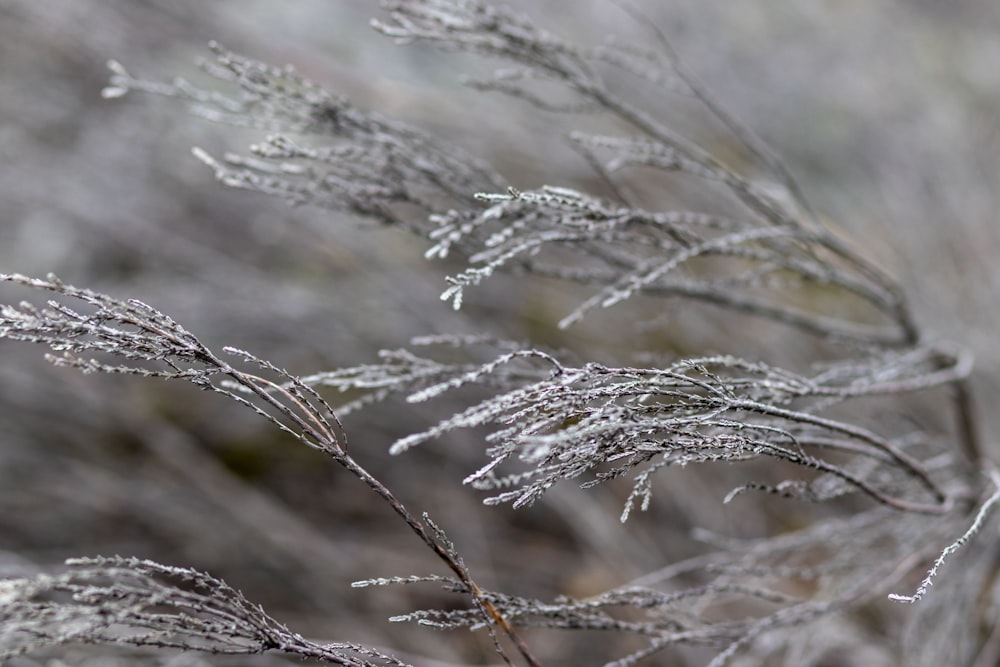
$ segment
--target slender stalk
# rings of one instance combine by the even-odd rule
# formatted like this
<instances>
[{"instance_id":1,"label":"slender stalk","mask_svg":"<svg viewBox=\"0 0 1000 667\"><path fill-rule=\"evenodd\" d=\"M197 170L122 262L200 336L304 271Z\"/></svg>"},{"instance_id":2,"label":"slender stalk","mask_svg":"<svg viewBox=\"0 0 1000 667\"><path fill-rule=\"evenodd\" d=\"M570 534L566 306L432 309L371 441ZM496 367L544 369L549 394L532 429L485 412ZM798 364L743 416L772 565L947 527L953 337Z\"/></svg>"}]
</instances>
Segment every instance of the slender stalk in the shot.
<instances>
[{"instance_id":1,"label":"slender stalk","mask_svg":"<svg viewBox=\"0 0 1000 667\"><path fill-rule=\"evenodd\" d=\"M337 458L337 462L358 478L388 503L395 513L401 517L410 528L448 567L466 587L476 603L483 611L489 621L498 625L511 640L527 663L533 667L540 667L541 663L534 657L529 648L516 630L491 601L486 598L484 592L469 575L465 568L432 536L425 525L405 507L385 485L344 452L342 456ZM498 645L501 656L508 660Z\"/></svg>"},{"instance_id":2,"label":"slender stalk","mask_svg":"<svg viewBox=\"0 0 1000 667\"><path fill-rule=\"evenodd\" d=\"M952 397L957 418L958 440L968 460L975 470L979 470L983 462L983 448L980 435L976 407L973 394L968 377L962 377L954 382L952 386Z\"/></svg>"},{"instance_id":3,"label":"slender stalk","mask_svg":"<svg viewBox=\"0 0 1000 667\"><path fill-rule=\"evenodd\" d=\"M407 509L399 499L388 488L347 453L346 443L336 437L315 410L301 401L281 386L254 375L238 371L205 351L214 362L224 367L228 375L289 418L338 463L381 497L420 539L427 546L434 552L461 581L491 624L498 625L510 639L530 667L541 666L517 631L490 600L486 599L484 591L471 577L468 572L428 530L426 525ZM261 387L259 383L263 383L282 394L296 405L307 418L302 417ZM498 642L495 647L506 662L510 662ZM339 423L331 409L330 414Z\"/></svg>"},{"instance_id":4,"label":"slender stalk","mask_svg":"<svg viewBox=\"0 0 1000 667\"><path fill-rule=\"evenodd\" d=\"M949 504L945 502L949 496L930 477L926 469L915 459L897 448L890 442L863 427L840 422L804 412L792 410L748 400L737 400L730 403L731 409L740 409L783 418L791 421L816 425L828 430L842 433L869 444L885 452L925 486L942 505L932 511L939 513L950 509ZM917 511L926 512L933 506L921 506Z\"/></svg>"}]
</instances>

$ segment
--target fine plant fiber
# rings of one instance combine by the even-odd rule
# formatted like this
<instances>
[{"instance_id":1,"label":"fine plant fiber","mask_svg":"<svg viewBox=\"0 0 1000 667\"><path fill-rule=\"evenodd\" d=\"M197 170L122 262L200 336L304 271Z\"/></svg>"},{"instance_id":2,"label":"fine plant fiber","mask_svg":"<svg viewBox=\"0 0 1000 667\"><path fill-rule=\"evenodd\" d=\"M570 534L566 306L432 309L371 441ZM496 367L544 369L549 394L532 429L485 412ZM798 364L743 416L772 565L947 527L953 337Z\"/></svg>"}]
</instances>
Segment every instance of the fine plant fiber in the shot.
<instances>
[{"instance_id":1,"label":"fine plant fiber","mask_svg":"<svg viewBox=\"0 0 1000 667\"><path fill-rule=\"evenodd\" d=\"M815 212L789 167L699 82L655 28L647 43L576 44L517 11L477 0L387 0L371 27L396 44L478 56L500 69L466 80L469 88L559 119L571 149L591 171L595 190L556 172L540 183L516 182L454 140L371 110L284 66L271 66L212 43L198 82L146 80L112 59L104 99L152 95L205 120L259 136L244 154L192 149L221 185L379 224L418 239L426 258L449 268L439 297L465 313L500 280L552 285L583 296L565 312L544 314L565 347L510 337L496 322L475 321L480 334L431 330L354 365L299 374L240 343L214 345L150 303L45 277L0 272L5 286L45 297L0 306L0 339L42 345L57 368L151 380L181 380L251 412L361 483L369 503L393 515L405 563L421 569L430 555L439 572L374 572L345 586L367 593L420 589L388 621L440 633L422 645L428 656L368 641L312 641L222 579L191 567L129 556L80 557L0 579L0 661L25 660L94 645L111 656L177 651L204 654L207 663L230 654L346 665L434 664L434 645L469 631L484 637L469 664L565 664L558 647L613 635L606 664L823 665L843 650L847 636L875 651L894 641L898 664L985 664L1000 651L997 632L996 517L1000 478L982 441L973 393L972 350L923 327L900 281ZM606 499L626 533L667 494L766 516L772 503L798 508L762 536L728 535L689 518L696 554L650 566L615 562L617 578L562 591L530 590L532 576L508 590L494 590L491 566L502 548L531 552L528 544L470 545L481 525L543 511L566 488ZM588 358L586 345L572 346L574 332L593 319L628 317L660 309L694 321L732 320L733 352L707 346L692 352L630 349L615 360ZM413 478L368 461L377 432L355 434L347 417L404 409L416 411L423 424L384 443L394 467L434 450L444 459L466 520L455 525L419 509L424 496L397 489ZM685 131L663 107L628 86L668 98L682 96L744 156L739 160ZM745 322L801 340L816 355L805 363L776 348L760 359L736 351ZM662 179L669 196L650 202L630 187L638 179ZM933 420L898 417L930 405L943 430L926 426ZM860 619L877 612L886 632L866 634ZM688 206L677 181L697 190L699 206ZM641 10L622 3L623 14L643 21ZM709 489L695 496L678 478Z\"/></svg>"}]
</instances>

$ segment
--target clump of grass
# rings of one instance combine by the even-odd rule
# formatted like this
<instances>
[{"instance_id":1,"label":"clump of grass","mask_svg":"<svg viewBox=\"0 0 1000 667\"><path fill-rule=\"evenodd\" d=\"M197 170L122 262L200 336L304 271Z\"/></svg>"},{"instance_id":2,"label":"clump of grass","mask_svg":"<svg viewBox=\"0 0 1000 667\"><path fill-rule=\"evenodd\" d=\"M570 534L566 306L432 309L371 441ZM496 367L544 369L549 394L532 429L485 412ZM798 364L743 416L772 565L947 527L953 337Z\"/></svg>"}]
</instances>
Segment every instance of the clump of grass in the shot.
<instances>
[{"instance_id":1,"label":"clump of grass","mask_svg":"<svg viewBox=\"0 0 1000 667\"><path fill-rule=\"evenodd\" d=\"M446 574L388 576L354 582L356 587L435 583L466 603L400 613L392 621L487 631L503 661L541 665L523 629L612 632L637 637L645 646L611 664L629 665L681 645L711 648L711 667L789 654L822 658L803 647L822 643L805 628L875 601L932 602L929 588L949 557L987 523L1000 494L1000 479L982 456L968 386L972 356L959 344L936 340L917 326L898 283L821 223L787 169L759 138L719 105L656 34L651 45L571 45L514 11L471 0L388 1L374 29L400 43L424 42L504 61L492 77L470 82L477 90L507 95L554 114L604 114L630 130L617 137L572 130L567 138L607 187L605 197L554 184L509 184L490 167L445 140L359 107L295 73L212 46L214 58L203 65L211 86L143 81L114 61L106 98L141 92L179 100L197 117L267 132L246 156L194 152L223 184L395 225L428 241L427 258L463 257L468 266L449 278L441 296L458 308L498 272L583 284L592 294L557 322L566 330L591 313L640 298L689 302L691 317L699 317L698 304L754 317L827 342L837 353L803 372L776 361L709 352L658 364L612 366L532 344L436 332L356 367L299 376L250 351L226 347L218 355L175 320L150 305L68 285L58 279L0 275L0 280L54 295L46 305L7 305L0 312L0 338L46 345L53 363L84 371L186 381L245 406L303 444L319 450L363 482L443 564ZM764 482L748 478L718 500L731 503L756 492L849 509L795 531L748 543L713 539L713 549L588 598L543 599L485 589L441 526L408 508L351 454L339 415L397 396L414 404L460 393L475 385L488 395L390 447L396 455L462 428L485 430L482 466L467 473L468 501L527 508L560 483L593 488L616 478L632 479L620 520L648 508L662 470L758 461L789 478ZM191 569L119 557L71 560L64 572L0 581L0 657L5 659L72 642L246 654L271 652L343 665L405 664L380 648L305 640L220 580ZM741 171L674 130L666 113L631 101L609 82L618 78L689 94L751 157ZM936 404L961 424L953 442L851 418L857 405L935 392L952 397ZM648 211L630 194L628 175L638 168L691 179L730 205L726 214L685 207ZM809 304L814 289L854 304L835 315ZM901 594L907 578L933 553L941 553L912 595ZM972 621L962 638L961 655L973 655L980 642ZM990 570L983 564L957 576L986 585Z\"/></svg>"}]
</instances>

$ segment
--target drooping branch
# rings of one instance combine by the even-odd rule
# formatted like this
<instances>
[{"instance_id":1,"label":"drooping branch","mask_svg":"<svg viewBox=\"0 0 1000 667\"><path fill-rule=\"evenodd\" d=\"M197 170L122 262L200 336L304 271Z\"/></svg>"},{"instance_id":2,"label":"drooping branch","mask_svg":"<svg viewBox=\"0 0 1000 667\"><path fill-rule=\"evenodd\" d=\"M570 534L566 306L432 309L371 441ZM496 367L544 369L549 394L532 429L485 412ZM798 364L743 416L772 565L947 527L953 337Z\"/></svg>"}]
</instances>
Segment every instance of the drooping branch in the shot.
<instances>
[{"instance_id":1,"label":"drooping branch","mask_svg":"<svg viewBox=\"0 0 1000 667\"><path fill-rule=\"evenodd\" d=\"M530 665L538 664L511 624L482 593L453 548L440 540L444 532L410 512L390 489L358 463L347 451L345 434L331 406L312 387L269 362L242 350L226 347L226 351L277 377L274 381L235 367L211 352L200 340L164 313L137 300L122 301L98 292L72 287L51 274L45 281L20 275L0 274L0 280L54 293L75 300L90 308L91 312L79 312L58 301L50 300L46 308L38 308L24 301L18 306L0 306L0 338L43 344L63 354L47 357L58 365L74 367L86 372L100 372L186 380L201 388L217 392L245 405L306 445L323 451L382 498L431 551L462 581L466 591L483 614L491 633L494 624L507 634ZM114 363L108 359L120 359L125 363ZM507 658L497 643L501 655Z\"/></svg>"}]
</instances>

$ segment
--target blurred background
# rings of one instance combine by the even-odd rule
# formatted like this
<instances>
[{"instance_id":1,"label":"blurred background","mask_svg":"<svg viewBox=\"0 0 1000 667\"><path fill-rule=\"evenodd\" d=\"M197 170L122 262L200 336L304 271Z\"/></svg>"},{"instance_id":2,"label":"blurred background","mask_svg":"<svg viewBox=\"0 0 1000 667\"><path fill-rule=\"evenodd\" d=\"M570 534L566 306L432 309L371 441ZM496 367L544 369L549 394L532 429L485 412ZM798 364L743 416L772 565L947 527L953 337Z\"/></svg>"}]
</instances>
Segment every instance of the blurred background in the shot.
<instances>
[{"instance_id":1,"label":"blurred background","mask_svg":"<svg viewBox=\"0 0 1000 667\"><path fill-rule=\"evenodd\" d=\"M178 101L132 94L114 101L100 98L112 58L143 79L199 78L196 64L211 39L256 59L285 65L370 109L415 124L491 161L512 186L526 189L548 184L587 188L596 178L562 140L568 120L461 87L460 77L492 66L470 57L396 45L367 27L378 4L359 0L216 0L1 0L0 5L0 273L57 274L66 282L143 300L170 314L216 351L226 344L247 349L299 375L376 360L376 350L403 346L416 334L487 332L573 350L582 357L621 361L637 348L666 353L730 350L732 329L693 324L671 330L671 339L634 324L669 314L631 309L603 312L564 332L554 326L588 291L540 281L502 278L470 295L459 314L437 298L457 264L424 261L425 240L330 213L223 188L189 150L242 151L261 135L190 118ZM0 576L28 572L72 556L122 554L196 567L223 578L305 636L386 646L419 663L495 663L487 639L387 623L387 617L421 606L456 604L450 595L432 588L351 590L351 580L439 572L438 564L364 486L246 411L191 387L132 378L84 376L46 364L40 348L0 341ZM735 115L764 137L796 173L815 209L904 284L926 331L971 345L977 355L977 386L987 444L994 445L1000 422L991 404L1000 383L1000 268L1000 5L992 0L738 2L685 0L671 3L639 2L688 65ZM415 511L428 511L449 533L480 583L495 590L542 596L593 594L700 551L690 532L695 525L735 537L757 537L796 526L783 504L752 498L721 507L734 473L661 474L650 512L617 522L628 485L585 492L565 484L532 509L484 508L460 480L483 463L480 433L456 434L395 459L386 453L393 440L448 415L469 396L428 406L392 403L347 420L353 454ZM653 45L653 35L610 1L564 2L516 2L553 33L582 44L600 42L610 34ZM565 664L597 664L639 646L605 637L542 633L528 637L540 656ZM681 102L677 126L725 156L729 141ZM38 295L4 286L0 302L38 301ZM781 351L808 356L812 349L796 337Z\"/></svg>"}]
</instances>

